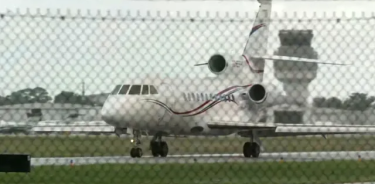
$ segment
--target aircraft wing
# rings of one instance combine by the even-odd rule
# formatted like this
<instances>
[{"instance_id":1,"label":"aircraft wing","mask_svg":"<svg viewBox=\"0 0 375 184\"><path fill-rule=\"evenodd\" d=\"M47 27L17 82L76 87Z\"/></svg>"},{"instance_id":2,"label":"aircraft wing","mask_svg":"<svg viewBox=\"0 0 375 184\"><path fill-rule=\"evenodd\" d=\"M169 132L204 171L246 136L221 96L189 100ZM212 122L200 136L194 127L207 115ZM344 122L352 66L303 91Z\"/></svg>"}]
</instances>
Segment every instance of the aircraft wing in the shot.
<instances>
[{"instance_id":1,"label":"aircraft wing","mask_svg":"<svg viewBox=\"0 0 375 184\"><path fill-rule=\"evenodd\" d=\"M369 125L346 125L334 124L331 122L322 122L315 124L295 124L273 123L243 123L215 122L211 122L213 123L208 123L208 127L212 129L231 129L241 131L258 129L259 130L272 130L276 133L286 134L293 135L306 135L327 134L362 134L375 133L375 126Z\"/></svg>"}]
</instances>

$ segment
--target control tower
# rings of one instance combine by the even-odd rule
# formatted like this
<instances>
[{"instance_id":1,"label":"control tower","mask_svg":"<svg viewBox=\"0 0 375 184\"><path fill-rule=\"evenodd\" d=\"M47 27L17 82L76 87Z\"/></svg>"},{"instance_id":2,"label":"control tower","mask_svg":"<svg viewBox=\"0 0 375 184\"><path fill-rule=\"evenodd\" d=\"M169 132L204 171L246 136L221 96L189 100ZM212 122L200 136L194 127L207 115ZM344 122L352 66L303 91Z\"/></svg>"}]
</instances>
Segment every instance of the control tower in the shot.
<instances>
[{"instance_id":1,"label":"control tower","mask_svg":"<svg viewBox=\"0 0 375 184\"><path fill-rule=\"evenodd\" d=\"M292 96L297 99L300 103L305 104L309 95L308 86L312 80L316 78L318 67L318 63L292 62L282 62L274 61L274 75L279 81L283 83L283 87L287 94ZM280 30L279 35L281 45L274 53L274 55L289 56L305 58L312 59L318 59L318 55L314 48L311 45L311 41L313 37L313 34L311 30Z\"/></svg>"},{"instance_id":2,"label":"control tower","mask_svg":"<svg viewBox=\"0 0 375 184\"><path fill-rule=\"evenodd\" d=\"M316 78L318 67L318 63L290 62L282 62L274 61L274 75L279 81L283 83L283 88L287 95L297 100L298 104L302 105L303 107L307 107L307 99L310 95L309 92L308 87L311 81L312 81ZM314 48L310 46L313 35L312 30L282 30L278 32L281 45L274 53L274 55L298 57L312 59L318 59L318 55ZM294 119L299 121L289 123L302 123L308 121L311 114L310 112L292 111L288 111L276 112L274 113L275 117L274 116L275 120L281 123L281 119Z\"/></svg>"}]
</instances>

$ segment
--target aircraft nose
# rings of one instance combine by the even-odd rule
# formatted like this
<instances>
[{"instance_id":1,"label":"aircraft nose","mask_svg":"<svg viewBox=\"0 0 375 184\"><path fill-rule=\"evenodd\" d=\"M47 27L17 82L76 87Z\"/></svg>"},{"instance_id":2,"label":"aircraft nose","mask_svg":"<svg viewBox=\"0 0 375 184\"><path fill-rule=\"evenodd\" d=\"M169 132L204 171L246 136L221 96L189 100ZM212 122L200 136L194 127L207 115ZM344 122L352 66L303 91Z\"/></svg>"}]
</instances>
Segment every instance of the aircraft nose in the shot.
<instances>
[{"instance_id":1,"label":"aircraft nose","mask_svg":"<svg viewBox=\"0 0 375 184\"><path fill-rule=\"evenodd\" d=\"M112 113L110 109L106 108L105 107L104 105L101 111L101 119L106 122L110 121L112 116L114 114L113 111Z\"/></svg>"},{"instance_id":2,"label":"aircraft nose","mask_svg":"<svg viewBox=\"0 0 375 184\"><path fill-rule=\"evenodd\" d=\"M120 107L122 107L123 104L124 106L123 100L119 99L114 96L113 97L109 97L104 104L101 110L101 116L102 120L109 124L113 124L116 119L117 119L124 113L124 109Z\"/></svg>"}]
</instances>

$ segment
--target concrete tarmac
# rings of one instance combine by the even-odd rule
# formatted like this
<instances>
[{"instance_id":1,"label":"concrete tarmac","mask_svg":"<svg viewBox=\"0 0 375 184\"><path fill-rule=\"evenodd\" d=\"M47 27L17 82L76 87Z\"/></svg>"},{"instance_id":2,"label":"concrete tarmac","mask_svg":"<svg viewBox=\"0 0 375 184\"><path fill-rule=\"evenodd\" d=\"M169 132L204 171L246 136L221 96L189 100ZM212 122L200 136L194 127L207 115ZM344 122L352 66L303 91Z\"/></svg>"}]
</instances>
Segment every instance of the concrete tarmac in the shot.
<instances>
[{"instance_id":1,"label":"concrete tarmac","mask_svg":"<svg viewBox=\"0 0 375 184\"><path fill-rule=\"evenodd\" d=\"M292 161L305 162L312 161L335 160L356 160L360 159L364 160L375 159L375 151L354 151L346 152L293 152L271 153L261 153L260 158L244 158L242 154L207 154L185 155L168 155L168 157L163 158L159 157L155 158L150 156L144 156L141 158L132 158L129 156L116 156L94 157L61 157L39 158L31 158L31 163L33 166L50 165L69 165L72 163L76 165L103 164L107 163L136 164L147 164L180 163L205 163L246 162L255 162L278 161L282 160L285 161Z\"/></svg>"}]
</instances>

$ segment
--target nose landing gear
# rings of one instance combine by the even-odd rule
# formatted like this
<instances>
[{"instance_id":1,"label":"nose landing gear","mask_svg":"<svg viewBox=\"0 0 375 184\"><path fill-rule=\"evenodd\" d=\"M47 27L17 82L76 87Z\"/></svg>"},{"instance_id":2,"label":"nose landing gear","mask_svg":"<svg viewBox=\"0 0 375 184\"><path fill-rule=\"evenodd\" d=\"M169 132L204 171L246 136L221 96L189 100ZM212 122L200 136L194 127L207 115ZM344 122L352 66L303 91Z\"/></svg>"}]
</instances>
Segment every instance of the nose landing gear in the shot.
<instances>
[{"instance_id":1,"label":"nose landing gear","mask_svg":"<svg viewBox=\"0 0 375 184\"><path fill-rule=\"evenodd\" d=\"M133 133L134 139L132 141L134 142L134 146L131 150L130 152L130 156L133 158L139 158L143 156L143 154L142 150L139 146L141 143L140 139L141 135L141 132L138 130L134 130Z\"/></svg>"}]
</instances>

